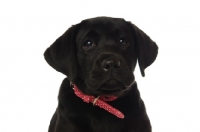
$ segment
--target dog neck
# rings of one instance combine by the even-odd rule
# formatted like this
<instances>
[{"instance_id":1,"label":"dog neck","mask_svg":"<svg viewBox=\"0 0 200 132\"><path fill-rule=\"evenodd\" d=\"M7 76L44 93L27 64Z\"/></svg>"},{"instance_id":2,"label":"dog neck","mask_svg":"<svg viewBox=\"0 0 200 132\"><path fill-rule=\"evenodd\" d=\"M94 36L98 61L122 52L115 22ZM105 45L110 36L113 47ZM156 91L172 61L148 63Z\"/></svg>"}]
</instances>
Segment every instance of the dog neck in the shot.
<instances>
[{"instance_id":1,"label":"dog neck","mask_svg":"<svg viewBox=\"0 0 200 132\"><path fill-rule=\"evenodd\" d=\"M113 107L107 103L105 102L108 101L112 101L118 98L115 96L102 96L102 95L95 98L94 96L84 95L86 94L82 93L76 85L71 83L71 84L73 87L73 88L75 95L82 99L84 102L89 103L93 103L93 105L98 106L101 108L102 108L112 114L118 117L119 118L123 119L124 118L124 114L117 109Z\"/></svg>"}]
</instances>

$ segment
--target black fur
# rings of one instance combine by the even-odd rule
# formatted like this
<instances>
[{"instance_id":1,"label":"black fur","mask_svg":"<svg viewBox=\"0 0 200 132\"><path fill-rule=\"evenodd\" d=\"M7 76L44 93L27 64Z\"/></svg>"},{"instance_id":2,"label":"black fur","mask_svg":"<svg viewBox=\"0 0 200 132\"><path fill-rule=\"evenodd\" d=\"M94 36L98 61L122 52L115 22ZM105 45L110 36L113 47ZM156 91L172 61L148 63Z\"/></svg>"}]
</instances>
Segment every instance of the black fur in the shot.
<instances>
[{"instance_id":1,"label":"black fur","mask_svg":"<svg viewBox=\"0 0 200 132\"><path fill-rule=\"evenodd\" d=\"M99 17L85 20L78 24L71 27L46 50L44 54L46 60L53 68L67 76L62 83L58 98L58 106L52 118L49 128L49 132L151 132L151 127L149 119L146 113L145 107L139 93L133 72L135 68L137 60L138 60L142 76L144 76L144 70L153 63L156 58L158 50L156 43L151 40L146 34L133 24L124 20L124 19L104 17ZM118 99L107 103L120 110L125 115L125 119L120 119L106 111L105 110L91 104L86 103L75 95L70 83L70 82L75 83L82 92L88 95L96 96L103 95L113 95L118 96Z\"/></svg>"}]
</instances>

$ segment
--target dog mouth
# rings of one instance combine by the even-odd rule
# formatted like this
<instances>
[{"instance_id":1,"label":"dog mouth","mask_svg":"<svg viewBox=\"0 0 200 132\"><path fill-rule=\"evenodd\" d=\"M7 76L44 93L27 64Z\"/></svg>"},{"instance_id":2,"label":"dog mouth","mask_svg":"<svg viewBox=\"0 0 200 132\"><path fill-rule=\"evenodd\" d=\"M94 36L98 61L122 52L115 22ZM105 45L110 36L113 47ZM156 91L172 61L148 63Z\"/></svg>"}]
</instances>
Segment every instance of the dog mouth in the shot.
<instances>
[{"instance_id":1,"label":"dog mouth","mask_svg":"<svg viewBox=\"0 0 200 132\"><path fill-rule=\"evenodd\" d=\"M99 87L99 89L102 93L107 94L113 94L124 90L127 88L123 85L124 84L119 81L115 79L110 79L108 80Z\"/></svg>"},{"instance_id":2,"label":"dog mouth","mask_svg":"<svg viewBox=\"0 0 200 132\"><path fill-rule=\"evenodd\" d=\"M122 72L118 72L112 74L104 75L104 77L99 76L99 73L98 76L92 74L88 74L91 76L89 76L84 79L82 79L82 85L79 80L79 82L77 82L77 84L80 83L80 84L85 87L81 89L87 94L90 95L98 96L101 95L108 95L108 96L112 95L121 96L126 94L131 88L135 81L135 79L133 73L128 73L127 71L124 75Z\"/></svg>"},{"instance_id":3,"label":"dog mouth","mask_svg":"<svg viewBox=\"0 0 200 132\"><path fill-rule=\"evenodd\" d=\"M130 90L132 86L135 82L134 77L129 79L130 78L124 79L130 81L123 82L122 80L115 78L109 78L104 81L98 85L98 83L92 83L97 85L90 85L92 84L85 82L83 79L82 82L75 82L76 85L80 88L82 92L88 95L97 96L95 97L103 95L104 96L115 96L119 97L124 95ZM79 79L77 80L82 80L80 79ZM98 82L100 82L99 80Z\"/></svg>"}]
</instances>

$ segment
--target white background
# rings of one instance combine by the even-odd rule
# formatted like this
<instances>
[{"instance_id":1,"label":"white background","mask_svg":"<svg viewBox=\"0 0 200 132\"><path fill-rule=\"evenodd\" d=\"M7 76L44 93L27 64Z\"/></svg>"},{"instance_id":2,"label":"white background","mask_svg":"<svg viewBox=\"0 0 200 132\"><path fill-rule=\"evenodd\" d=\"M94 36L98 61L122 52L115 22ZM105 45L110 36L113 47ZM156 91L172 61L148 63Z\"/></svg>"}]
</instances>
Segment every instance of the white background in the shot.
<instances>
[{"instance_id":1,"label":"white background","mask_svg":"<svg viewBox=\"0 0 200 132\"><path fill-rule=\"evenodd\" d=\"M157 60L150 67L146 69L146 77L141 77L138 66L135 73L141 95L146 105L148 114L150 118L153 128L153 132L200 132L200 80L200 65L199 67L200 56L199 52L200 48L200 8L199 0L129 0L109 0L101 0L97 1L93 0L65 0L61 1L57 0L11 0L1 0L0 3L0 132L47 132L50 119L57 105L57 97L59 88L62 81L65 76L51 68L45 61L43 57L43 53L48 46L56 39L68 28L84 19L99 16L105 16L125 18L126 20L131 21L150 36L159 45L159 52Z\"/></svg>"}]
</instances>

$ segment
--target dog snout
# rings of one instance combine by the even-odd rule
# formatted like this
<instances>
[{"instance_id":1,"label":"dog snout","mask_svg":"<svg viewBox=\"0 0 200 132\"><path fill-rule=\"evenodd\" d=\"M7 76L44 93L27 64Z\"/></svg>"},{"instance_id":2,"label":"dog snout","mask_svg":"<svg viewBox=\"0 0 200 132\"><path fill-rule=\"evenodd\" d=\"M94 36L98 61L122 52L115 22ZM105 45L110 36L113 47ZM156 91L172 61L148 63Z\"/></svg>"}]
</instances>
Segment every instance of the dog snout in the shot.
<instances>
[{"instance_id":1,"label":"dog snout","mask_svg":"<svg viewBox=\"0 0 200 132\"><path fill-rule=\"evenodd\" d=\"M102 69L106 72L111 71L111 70L120 68L121 66L120 60L114 59L105 59L107 60L103 60L101 64Z\"/></svg>"}]
</instances>

